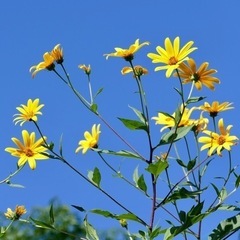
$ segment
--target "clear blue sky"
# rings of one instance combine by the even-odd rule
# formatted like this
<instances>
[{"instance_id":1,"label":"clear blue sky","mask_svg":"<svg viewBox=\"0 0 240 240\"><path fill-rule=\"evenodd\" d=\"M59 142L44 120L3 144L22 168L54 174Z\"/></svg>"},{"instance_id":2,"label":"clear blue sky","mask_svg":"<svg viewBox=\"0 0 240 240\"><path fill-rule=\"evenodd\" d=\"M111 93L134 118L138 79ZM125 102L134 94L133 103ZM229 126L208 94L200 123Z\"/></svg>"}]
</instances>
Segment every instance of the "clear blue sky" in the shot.
<instances>
[{"instance_id":1,"label":"clear blue sky","mask_svg":"<svg viewBox=\"0 0 240 240\"><path fill-rule=\"evenodd\" d=\"M215 100L233 102L235 109L224 114L226 124L233 124L233 133L239 136L239 107L240 103L238 81L240 32L239 27L239 10L240 4L238 0L227 1L207 0L195 1L129 0L115 1L109 0L67 1L61 0L45 1L8 1L0 2L1 56L1 80L2 84L0 97L1 107L1 122L2 126L0 148L0 179L2 179L15 169L17 160L4 151L5 147L12 146L11 137L20 137L22 129L35 130L31 123L26 123L21 127L12 123L15 108L29 98L40 98L41 103L44 103L43 114L39 119L39 123L45 135L57 145L62 133L65 157L77 168L86 173L96 165L103 169L103 186L132 210L140 215L148 221L149 211L144 210L145 203L140 194L132 194L132 189L123 187L118 179L110 180L111 172L103 168L97 155L91 152L84 155L74 153L78 142L82 137L84 131L90 129L92 124L101 122L81 105L73 94L53 73L42 71L33 80L29 72L29 68L41 61L43 53L52 49L59 42L64 49L65 65L78 90L87 95L87 80L83 72L76 67L80 64L91 64L93 90L97 91L102 86L104 90L97 100L100 112L125 137L137 148L141 151L146 143L146 139L139 141L145 136L141 133L134 134L123 127L116 117L134 117L128 105L138 107L138 97L134 93L137 88L131 76L122 76L120 70L127 64L123 60L111 58L107 61L102 54L113 52L114 47L127 47L139 38L141 42L149 41L150 45L138 52L133 63L147 67L150 73L143 80L150 108L150 113L153 117L159 110L172 112L175 108L174 80L165 78L164 72L154 73L155 65L145 56L149 52L155 52L156 45L162 45L166 37L174 38L179 35L183 44L192 39L198 48L192 55L198 64L206 61L210 62L210 67L218 70L217 76L221 81L214 92L207 89L195 94L207 96L209 102ZM116 207L99 192L91 187L60 162L51 160L38 163L35 172L27 167L11 181L24 185L24 189L11 188L4 185L0 185L2 198L0 209L2 211L17 204L24 204L28 209L37 205L45 206L50 199L57 196L65 204L81 205L87 209L96 208L104 208L118 213L120 209ZM123 149L124 145L112 135L102 123L102 134L100 141L100 147L108 149ZM132 171L139 163L135 160L117 159L107 156L108 160L117 167L121 165L122 170L131 178ZM105 225L99 216L96 221L98 227L119 226L110 220ZM159 127L152 124L154 131L159 135ZM237 146L234 150L237 164L238 150ZM221 164L217 165L221 171ZM159 223L163 220L160 216Z\"/></svg>"}]
</instances>

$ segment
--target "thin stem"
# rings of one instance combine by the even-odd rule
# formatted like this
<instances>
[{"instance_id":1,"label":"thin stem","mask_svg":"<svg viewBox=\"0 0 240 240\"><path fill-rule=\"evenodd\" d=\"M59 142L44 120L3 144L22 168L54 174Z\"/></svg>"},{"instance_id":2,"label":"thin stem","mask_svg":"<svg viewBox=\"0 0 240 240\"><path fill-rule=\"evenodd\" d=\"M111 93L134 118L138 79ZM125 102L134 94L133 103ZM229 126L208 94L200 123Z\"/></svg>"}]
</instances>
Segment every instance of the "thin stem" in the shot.
<instances>
[{"instance_id":1,"label":"thin stem","mask_svg":"<svg viewBox=\"0 0 240 240\"><path fill-rule=\"evenodd\" d=\"M13 173L12 173L7 177L1 181L0 180L0 184L7 183L9 183L10 179L15 175L19 173L24 166L25 164L21 166Z\"/></svg>"}]
</instances>

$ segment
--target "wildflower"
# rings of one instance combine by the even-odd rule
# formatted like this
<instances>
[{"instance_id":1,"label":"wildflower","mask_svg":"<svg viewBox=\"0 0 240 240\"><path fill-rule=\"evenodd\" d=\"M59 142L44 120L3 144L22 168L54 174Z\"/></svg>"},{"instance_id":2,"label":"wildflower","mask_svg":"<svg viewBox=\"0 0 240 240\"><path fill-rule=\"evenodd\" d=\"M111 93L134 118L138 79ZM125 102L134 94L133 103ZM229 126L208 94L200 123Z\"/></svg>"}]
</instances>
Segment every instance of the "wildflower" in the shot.
<instances>
[{"instance_id":1,"label":"wildflower","mask_svg":"<svg viewBox=\"0 0 240 240\"><path fill-rule=\"evenodd\" d=\"M91 69L90 65L87 66L84 64L77 66L85 72L85 74L90 75L91 71Z\"/></svg>"},{"instance_id":2,"label":"wildflower","mask_svg":"<svg viewBox=\"0 0 240 240\"><path fill-rule=\"evenodd\" d=\"M13 121L16 123L14 124L20 123L20 127L21 126L27 121L37 121L37 115L42 115L42 112L41 114L40 110L44 105L45 104L40 104L39 106L39 100L38 98L34 100L30 99L27 101L27 105L21 104L21 107L17 107L16 109L21 113L15 114L13 115L16 116Z\"/></svg>"},{"instance_id":3,"label":"wildflower","mask_svg":"<svg viewBox=\"0 0 240 240\"><path fill-rule=\"evenodd\" d=\"M52 57L53 57L57 64L62 64L63 60L64 62L63 55L63 50L60 46L60 44L57 44L51 52L52 53L50 53Z\"/></svg>"},{"instance_id":4,"label":"wildflower","mask_svg":"<svg viewBox=\"0 0 240 240\"><path fill-rule=\"evenodd\" d=\"M23 142L16 138L12 138L12 140L17 146L17 148L10 147L6 148L5 147L5 151L9 152L11 155L19 158L18 163L19 167L23 165L27 162L33 171L36 167L36 160L40 160L49 158L46 154L47 149L43 146L44 142L45 139L46 141L46 137L38 139L39 140L35 141L35 132L32 132L30 135L27 130L23 130L22 133Z\"/></svg>"},{"instance_id":5,"label":"wildflower","mask_svg":"<svg viewBox=\"0 0 240 240\"><path fill-rule=\"evenodd\" d=\"M196 64L194 60L190 58L191 59L187 60L187 64L183 63L182 62L179 66L179 75L182 79L183 84L195 82L194 83L195 87L199 90L203 89L202 88L202 85L204 85L209 88L209 89L214 90L214 84L218 82L219 85L220 81L218 78L211 76L213 74L217 72L215 69L208 69L209 63L207 62L202 63L198 69L196 68ZM174 75L177 76L177 74Z\"/></svg>"},{"instance_id":6,"label":"wildflower","mask_svg":"<svg viewBox=\"0 0 240 240\"><path fill-rule=\"evenodd\" d=\"M195 43L192 41L187 42L180 50L180 39L181 38L177 37L174 40L173 45L168 37L165 40L165 49L159 46L157 46L156 50L158 54L153 53L149 53L147 56L151 59L153 63L162 63L167 65L165 66L160 66L155 68L155 71L164 70L166 69L166 77L169 78L174 70L179 68L179 66L182 62L187 60L190 58L186 57L192 52L198 48L195 47L191 48L191 46Z\"/></svg>"},{"instance_id":7,"label":"wildflower","mask_svg":"<svg viewBox=\"0 0 240 240\"><path fill-rule=\"evenodd\" d=\"M206 129L209 122L209 119L208 118L204 118L202 113L201 112L200 118L194 121L194 126L192 130L193 130L195 134L199 134L197 133L204 131Z\"/></svg>"},{"instance_id":8,"label":"wildflower","mask_svg":"<svg viewBox=\"0 0 240 240\"><path fill-rule=\"evenodd\" d=\"M231 146L236 145L236 141L239 139L235 136L231 136L230 134L230 130L232 127L232 125L228 125L226 129L224 126L224 123L222 117L218 122L218 126L220 134L207 130L205 130L202 132L209 136L203 136L198 139L199 142L204 144L201 148L200 150L203 151L201 150L209 149L208 152L208 156L211 156L216 149L218 155L221 156L221 152L224 148L225 149L229 151L231 150Z\"/></svg>"},{"instance_id":9,"label":"wildflower","mask_svg":"<svg viewBox=\"0 0 240 240\"><path fill-rule=\"evenodd\" d=\"M235 108L231 106L232 104L233 103L225 102L221 103L221 104L217 101L213 101L211 105L207 102L203 103L205 104L201 106L198 108L206 112L208 112L210 116L214 118L215 117L219 114L217 113L228 110Z\"/></svg>"},{"instance_id":10,"label":"wildflower","mask_svg":"<svg viewBox=\"0 0 240 240\"><path fill-rule=\"evenodd\" d=\"M156 124L165 125L160 131L162 132L163 130L167 128L171 128L175 126L175 113L174 113L171 115L170 116L160 112L159 114L158 112L158 116L154 117L151 118L154 120L156 120ZM178 127L188 126L193 125L195 120L190 118L192 111L196 109L195 107L194 107L190 109L186 108L185 109L181 118L181 120L179 124L178 123ZM182 105L181 107L181 111L183 109Z\"/></svg>"},{"instance_id":11,"label":"wildflower","mask_svg":"<svg viewBox=\"0 0 240 240\"><path fill-rule=\"evenodd\" d=\"M100 129L100 124L97 125L97 127L95 123L92 127L92 133L91 133L86 130L84 134L85 140L83 140L79 141L79 146L76 150L75 152L78 153L81 149L84 155L89 149L93 148L97 148L98 146L99 136L101 132Z\"/></svg>"},{"instance_id":12,"label":"wildflower","mask_svg":"<svg viewBox=\"0 0 240 240\"><path fill-rule=\"evenodd\" d=\"M54 63L55 59L54 58L51 54L52 53L46 52L45 54L44 52L43 59L45 61L41 62L37 65L32 66L29 71L32 72L32 77L36 77L35 76L39 71L47 69L47 70L52 71L55 67Z\"/></svg>"},{"instance_id":13,"label":"wildflower","mask_svg":"<svg viewBox=\"0 0 240 240\"><path fill-rule=\"evenodd\" d=\"M143 66L138 65L133 67L135 68L134 69L135 73L133 75L134 78L136 73L137 78L138 77L139 77L148 73L148 70L147 69L142 67ZM133 71L132 67L124 67L121 71L122 74L124 75L128 73L133 72Z\"/></svg>"},{"instance_id":14,"label":"wildflower","mask_svg":"<svg viewBox=\"0 0 240 240\"><path fill-rule=\"evenodd\" d=\"M21 216L27 212L24 206L19 206L17 205L15 209L15 211L11 211L13 210L11 208L7 208L7 212L3 214L7 217L5 218L7 218L11 220L18 220Z\"/></svg>"},{"instance_id":15,"label":"wildflower","mask_svg":"<svg viewBox=\"0 0 240 240\"><path fill-rule=\"evenodd\" d=\"M105 55L107 60L109 56L116 57L121 57L125 59L126 61L130 61L133 60L134 56L135 53L141 48L146 45L149 45L149 42L144 42L141 44L139 44L139 39L137 39L134 44L133 44L127 49L125 49L117 47L115 49L116 52L108 54L104 54L104 57Z\"/></svg>"}]
</instances>

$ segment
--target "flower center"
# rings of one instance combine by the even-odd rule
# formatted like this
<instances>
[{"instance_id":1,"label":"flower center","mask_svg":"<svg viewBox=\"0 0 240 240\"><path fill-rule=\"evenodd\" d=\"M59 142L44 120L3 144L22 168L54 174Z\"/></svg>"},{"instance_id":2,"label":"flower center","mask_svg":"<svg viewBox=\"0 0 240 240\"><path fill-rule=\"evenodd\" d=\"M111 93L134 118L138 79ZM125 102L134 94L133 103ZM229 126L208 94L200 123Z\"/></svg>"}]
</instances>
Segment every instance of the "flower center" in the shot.
<instances>
[{"instance_id":1,"label":"flower center","mask_svg":"<svg viewBox=\"0 0 240 240\"><path fill-rule=\"evenodd\" d=\"M174 56L170 58L168 64L171 65L175 65L178 61Z\"/></svg>"},{"instance_id":2,"label":"flower center","mask_svg":"<svg viewBox=\"0 0 240 240\"><path fill-rule=\"evenodd\" d=\"M199 74L198 73L194 73L191 77L191 80L195 82L198 82L200 78Z\"/></svg>"},{"instance_id":3,"label":"flower center","mask_svg":"<svg viewBox=\"0 0 240 240\"><path fill-rule=\"evenodd\" d=\"M219 145L223 145L225 142L225 137L224 136L220 136L218 139L218 143Z\"/></svg>"},{"instance_id":4,"label":"flower center","mask_svg":"<svg viewBox=\"0 0 240 240\"><path fill-rule=\"evenodd\" d=\"M34 155L34 154L31 149L29 149L29 148L25 150L25 153L27 157L30 157Z\"/></svg>"}]
</instances>

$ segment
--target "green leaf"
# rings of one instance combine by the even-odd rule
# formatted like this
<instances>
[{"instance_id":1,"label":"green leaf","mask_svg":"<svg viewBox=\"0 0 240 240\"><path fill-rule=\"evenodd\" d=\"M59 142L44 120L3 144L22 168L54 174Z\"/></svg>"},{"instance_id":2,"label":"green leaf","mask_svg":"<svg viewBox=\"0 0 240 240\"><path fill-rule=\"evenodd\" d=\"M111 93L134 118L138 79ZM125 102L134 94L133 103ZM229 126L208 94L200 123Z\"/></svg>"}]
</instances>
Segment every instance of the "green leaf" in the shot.
<instances>
[{"instance_id":1,"label":"green leaf","mask_svg":"<svg viewBox=\"0 0 240 240\"><path fill-rule=\"evenodd\" d=\"M98 107L98 105L94 103L92 105L91 103L90 109L95 113L97 113Z\"/></svg>"},{"instance_id":2,"label":"green leaf","mask_svg":"<svg viewBox=\"0 0 240 240\"><path fill-rule=\"evenodd\" d=\"M220 193L220 192L216 185L212 183L211 184L215 191L218 197L219 197Z\"/></svg>"},{"instance_id":3,"label":"green leaf","mask_svg":"<svg viewBox=\"0 0 240 240\"><path fill-rule=\"evenodd\" d=\"M168 166L168 162L164 160L161 160L161 159L157 161L148 165L149 166L145 169L149 172L152 173L155 177L156 180L157 178Z\"/></svg>"},{"instance_id":4,"label":"green leaf","mask_svg":"<svg viewBox=\"0 0 240 240\"><path fill-rule=\"evenodd\" d=\"M240 175L239 175L236 180L235 183L235 187L238 188L240 184Z\"/></svg>"},{"instance_id":5,"label":"green leaf","mask_svg":"<svg viewBox=\"0 0 240 240\"><path fill-rule=\"evenodd\" d=\"M94 96L93 98L95 99L103 90L103 88L100 88Z\"/></svg>"},{"instance_id":6,"label":"green leaf","mask_svg":"<svg viewBox=\"0 0 240 240\"><path fill-rule=\"evenodd\" d=\"M190 98L186 101L186 103L187 105L191 103L195 103L200 101L206 98L207 97L192 97Z\"/></svg>"},{"instance_id":7,"label":"green leaf","mask_svg":"<svg viewBox=\"0 0 240 240\"><path fill-rule=\"evenodd\" d=\"M55 229L54 226L48 223L34 219L30 217L30 220L34 223L35 227L47 229Z\"/></svg>"},{"instance_id":8,"label":"green leaf","mask_svg":"<svg viewBox=\"0 0 240 240\"><path fill-rule=\"evenodd\" d=\"M189 171L193 169L196 164L196 158L194 159L189 161L187 167L188 172Z\"/></svg>"},{"instance_id":9,"label":"green leaf","mask_svg":"<svg viewBox=\"0 0 240 240\"><path fill-rule=\"evenodd\" d=\"M179 94L179 95L183 97L183 93L181 92L182 91L176 88L173 89L176 90Z\"/></svg>"},{"instance_id":10,"label":"green leaf","mask_svg":"<svg viewBox=\"0 0 240 240\"><path fill-rule=\"evenodd\" d=\"M147 191L147 186L145 182L143 174L138 178L137 183L137 185L139 189L141 189L145 194Z\"/></svg>"},{"instance_id":11,"label":"green leaf","mask_svg":"<svg viewBox=\"0 0 240 240\"><path fill-rule=\"evenodd\" d=\"M227 191L225 187L223 187L220 192L219 197L219 198L221 202L224 201L224 200L227 196Z\"/></svg>"},{"instance_id":12,"label":"green leaf","mask_svg":"<svg viewBox=\"0 0 240 240\"><path fill-rule=\"evenodd\" d=\"M234 216L226 219L227 220L222 221L218 224L217 228L214 229L210 235L209 234L208 240L212 240L227 239L227 236L239 230L240 228L240 214L238 214Z\"/></svg>"},{"instance_id":13,"label":"green leaf","mask_svg":"<svg viewBox=\"0 0 240 240\"><path fill-rule=\"evenodd\" d=\"M180 127L177 128L177 131L173 128L167 133L163 135L158 146L173 143L171 142L175 142L179 140L188 134L188 132L192 130L193 125L190 126ZM174 132L176 131L176 133Z\"/></svg>"},{"instance_id":14,"label":"green leaf","mask_svg":"<svg viewBox=\"0 0 240 240\"><path fill-rule=\"evenodd\" d=\"M174 120L175 122L175 126L178 126L179 123L181 118L182 118L181 106L180 108L179 106L175 111L175 116Z\"/></svg>"},{"instance_id":15,"label":"green leaf","mask_svg":"<svg viewBox=\"0 0 240 240\"><path fill-rule=\"evenodd\" d=\"M82 212L86 212L86 210L80 206L72 205L71 206L75 208L79 211Z\"/></svg>"},{"instance_id":16,"label":"green leaf","mask_svg":"<svg viewBox=\"0 0 240 240\"><path fill-rule=\"evenodd\" d=\"M147 131L147 127L145 123L135 120L128 119L122 118L118 118L128 129L133 130L142 130Z\"/></svg>"},{"instance_id":17,"label":"green leaf","mask_svg":"<svg viewBox=\"0 0 240 240\"><path fill-rule=\"evenodd\" d=\"M142 159L139 155L136 154L126 150L116 151L118 152L110 150L106 150L94 148L92 150L96 152L107 154L115 155L120 156L133 158Z\"/></svg>"},{"instance_id":18,"label":"green leaf","mask_svg":"<svg viewBox=\"0 0 240 240\"><path fill-rule=\"evenodd\" d=\"M108 218L108 217L113 218L117 217L116 216L116 215L111 213L111 212L104 210L98 209L94 209L92 210L91 211L91 212L96 214L101 215Z\"/></svg>"},{"instance_id":19,"label":"green leaf","mask_svg":"<svg viewBox=\"0 0 240 240\"><path fill-rule=\"evenodd\" d=\"M235 211L240 211L240 208L233 205L223 205L218 208L220 210Z\"/></svg>"},{"instance_id":20,"label":"green leaf","mask_svg":"<svg viewBox=\"0 0 240 240\"><path fill-rule=\"evenodd\" d=\"M59 150L60 156L63 156L63 149L62 145L63 139L63 135L61 135L59 145Z\"/></svg>"},{"instance_id":21,"label":"green leaf","mask_svg":"<svg viewBox=\"0 0 240 240\"><path fill-rule=\"evenodd\" d=\"M99 240L99 238L96 231L92 225L87 221L87 217L85 217L83 222L85 227L86 233L86 238L92 240Z\"/></svg>"},{"instance_id":22,"label":"green leaf","mask_svg":"<svg viewBox=\"0 0 240 240\"><path fill-rule=\"evenodd\" d=\"M165 202L165 203L178 200L178 199L193 198L193 199L197 196L203 192L203 190L195 191L189 191L183 187L179 189L174 191L167 199Z\"/></svg>"},{"instance_id":23,"label":"green leaf","mask_svg":"<svg viewBox=\"0 0 240 240\"><path fill-rule=\"evenodd\" d=\"M135 221L141 223L142 223L138 218L137 216L131 213L127 213L125 214L121 214L117 216L118 221L119 220L122 219Z\"/></svg>"},{"instance_id":24,"label":"green leaf","mask_svg":"<svg viewBox=\"0 0 240 240\"><path fill-rule=\"evenodd\" d=\"M177 163L181 166L185 168L187 168L187 167L181 159L176 159Z\"/></svg>"},{"instance_id":25,"label":"green leaf","mask_svg":"<svg viewBox=\"0 0 240 240\"><path fill-rule=\"evenodd\" d=\"M142 112L141 112L135 108L130 106L129 106L134 112L142 123L145 123L145 118Z\"/></svg>"},{"instance_id":26,"label":"green leaf","mask_svg":"<svg viewBox=\"0 0 240 240\"><path fill-rule=\"evenodd\" d=\"M137 184L139 177L138 170L138 166L137 166L134 171L133 174L133 180L136 186L137 186Z\"/></svg>"},{"instance_id":27,"label":"green leaf","mask_svg":"<svg viewBox=\"0 0 240 240\"><path fill-rule=\"evenodd\" d=\"M94 169L94 171L89 171L88 174L89 181L90 179L92 183L93 182L97 187L100 187L101 177L101 175L99 170L96 166Z\"/></svg>"},{"instance_id":28,"label":"green leaf","mask_svg":"<svg viewBox=\"0 0 240 240\"><path fill-rule=\"evenodd\" d=\"M53 205L51 204L49 212L49 217L51 225L55 224L54 223L54 216L53 209Z\"/></svg>"}]
</instances>

